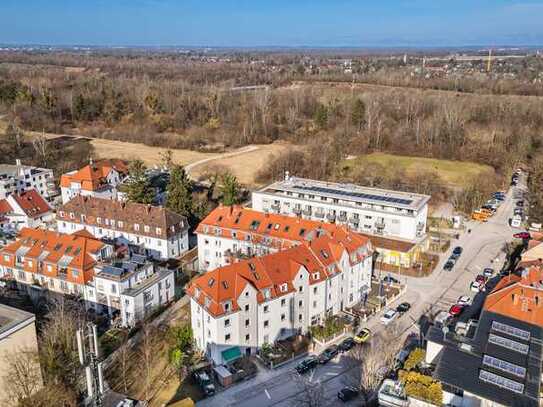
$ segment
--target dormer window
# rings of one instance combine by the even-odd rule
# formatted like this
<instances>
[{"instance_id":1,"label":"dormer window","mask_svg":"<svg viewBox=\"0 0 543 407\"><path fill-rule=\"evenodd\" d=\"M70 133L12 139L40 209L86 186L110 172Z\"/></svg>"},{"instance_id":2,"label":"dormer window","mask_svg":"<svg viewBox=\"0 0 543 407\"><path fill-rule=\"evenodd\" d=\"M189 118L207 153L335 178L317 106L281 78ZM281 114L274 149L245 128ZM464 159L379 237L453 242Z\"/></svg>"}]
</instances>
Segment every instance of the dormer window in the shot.
<instances>
[{"instance_id":1,"label":"dormer window","mask_svg":"<svg viewBox=\"0 0 543 407\"><path fill-rule=\"evenodd\" d=\"M71 211L69 215L71 219L74 219L75 217L74 213L72 212Z\"/></svg>"},{"instance_id":2,"label":"dormer window","mask_svg":"<svg viewBox=\"0 0 543 407\"><path fill-rule=\"evenodd\" d=\"M65 212L64 211L60 211L59 213L60 217L64 217L65 216Z\"/></svg>"},{"instance_id":3,"label":"dormer window","mask_svg":"<svg viewBox=\"0 0 543 407\"><path fill-rule=\"evenodd\" d=\"M211 301L210 300L208 297L205 297L205 299L204 304L206 308L208 308L210 304Z\"/></svg>"},{"instance_id":4,"label":"dormer window","mask_svg":"<svg viewBox=\"0 0 543 407\"><path fill-rule=\"evenodd\" d=\"M269 299L271 297L271 293L270 289L265 289L263 293L264 293L264 297L267 299Z\"/></svg>"},{"instance_id":5,"label":"dormer window","mask_svg":"<svg viewBox=\"0 0 543 407\"><path fill-rule=\"evenodd\" d=\"M135 231L139 231L140 229L140 225L138 224L134 224L134 229Z\"/></svg>"},{"instance_id":6,"label":"dormer window","mask_svg":"<svg viewBox=\"0 0 543 407\"><path fill-rule=\"evenodd\" d=\"M101 224L101 218L99 217L97 217L96 222L99 224Z\"/></svg>"},{"instance_id":7,"label":"dormer window","mask_svg":"<svg viewBox=\"0 0 543 407\"><path fill-rule=\"evenodd\" d=\"M117 224L117 225L119 228L123 228L123 222L122 221L118 221Z\"/></svg>"},{"instance_id":8,"label":"dormer window","mask_svg":"<svg viewBox=\"0 0 543 407\"><path fill-rule=\"evenodd\" d=\"M288 288L288 285L286 283L282 283L284 284L281 284L280 289L281 292L287 292Z\"/></svg>"},{"instance_id":9,"label":"dormer window","mask_svg":"<svg viewBox=\"0 0 543 407\"><path fill-rule=\"evenodd\" d=\"M232 307L232 305L230 301L228 301L223 304L224 310L226 312L230 312L230 311Z\"/></svg>"},{"instance_id":10,"label":"dormer window","mask_svg":"<svg viewBox=\"0 0 543 407\"><path fill-rule=\"evenodd\" d=\"M198 298L200 294L200 290L199 288L195 288L195 297Z\"/></svg>"},{"instance_id":11,"label":"dormer window","mask_svg":"<svg viewBox=\"0 0 543 407\"><path fill-rule=\"evenodd\" d=\"M156 233L157 235L161 235L162 233L161 228L156 228Z\"/></svg>"},{"instance_id":12,"label":"dormer window","mask_svg":"<svg viewBox=\"0 0 543 407\"><path fill-rule=\"evenodd\" d=\"M147 225L144 225L144 231L145 233L149 233L150 229L151 228Z\"/></svg>"},{"instance_id":13,"label":"dormer window","mask_svg":"<svg viewBox=\"0 0 543 407\"><path fill-rule=\"evenodd\" d=\"M314 274L313 272L313 278L314 280L318 280L320 278L320 274L319 272L315 272Z\"/></svg>"}]
</instances>

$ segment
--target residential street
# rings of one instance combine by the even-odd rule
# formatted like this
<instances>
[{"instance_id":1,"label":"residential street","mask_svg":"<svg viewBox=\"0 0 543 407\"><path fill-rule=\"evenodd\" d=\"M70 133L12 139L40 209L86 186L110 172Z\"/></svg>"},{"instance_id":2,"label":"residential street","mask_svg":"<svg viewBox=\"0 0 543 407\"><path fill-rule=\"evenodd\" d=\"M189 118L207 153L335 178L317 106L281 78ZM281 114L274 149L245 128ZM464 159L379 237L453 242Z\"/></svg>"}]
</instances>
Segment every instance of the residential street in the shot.
<instances>
[{"instance_id":1,"label":"residential street","mask_svg":"<svg viewBox=\"0 0 543 407\"><path fill-rule=\"evenodd\" d=\"M401 282L407 284L407 291L396 302L406 301L412 304L411 310L400 318L397 323L405 333L418 330L414 324L423 313L430 312L435 315L439 310L447 311L461 295L467 295L473 298L476 293L470 291L470 282L487 267L492 267L498 272L504 263L505 255L502 251L504 244L512 240L512 235L520 230L510 228L508 221L512 214L515 203L513 196L513 189L509 189L504 202L493 217L486 223L469 222L466 226L466 230L458 240L453 240L448 253L441 258L440 262L432 275L425 278L401 277ZM295 361L274 371L261 370L255 379L231 387L211 398L199 402L198 406L257 406L262 407L295 405L295 397L301 390L295 379L293 368L299 362ZM326 400L325 406L356 404L356 401L344 404L337 399L337 392L349 382L350 377L348 373L350 369L348 358L342 354L327 364L319 366L307 375L312 382L321 382L324 386L324 396ZM456 245L463 247L463 253L452 271L443 271L443 265ZM374 333L386 328L379 321L380 313L362 326L368 326ZM471 233L466 232L471 228ZM519 188L525 188L519 184Z\"/></svg>"}]
</instances>

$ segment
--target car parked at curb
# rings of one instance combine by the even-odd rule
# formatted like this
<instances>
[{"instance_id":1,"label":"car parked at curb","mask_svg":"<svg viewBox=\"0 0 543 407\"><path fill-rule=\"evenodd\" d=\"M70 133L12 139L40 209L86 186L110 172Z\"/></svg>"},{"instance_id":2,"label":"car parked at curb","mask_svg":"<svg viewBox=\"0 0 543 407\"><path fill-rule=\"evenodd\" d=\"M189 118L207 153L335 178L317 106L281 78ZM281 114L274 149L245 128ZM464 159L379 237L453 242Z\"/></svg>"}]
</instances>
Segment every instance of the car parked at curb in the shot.
<instances>
[{"instance_id":1,"label":"car parked at curb","mask_svg":"<svg viewBox=\"0 0 543 407\"><path fill-rule=\"evenodd\" d=\"M451 306L449 310L449 314L453 317L455 317L461 315L464 310L465 306L463 305L457 304L455 304Z\"/></svg>"},{"instance_id":2,"label":"car parked at curb","mask_svg":"<svg viewBox=\"0 0 543 407\"><path fill-rule=\"evenodd\" d=\"M339 391L337 395L338 399L339 399L344 402L350 401L358 397L359 392L356 388L348 386L343 388Z\"/></svg>"},{"instance_id":3,"label":"car parked at curb","mask_svg":"<svg viewBox=\"0 0 543 407\"><path fill-rule=\"evenodd\" d=\"M403 302L396 307L396 311L401 314L402 314L410 310L411 306L412 305L407 302Z\"/></svg>"},{"instance_id":4,"label":"car parked at curb","mask_svg":"<svg viewBox=\"0 0 543 407\"><path fill-rule=\"evenodd\" d=\"M530 239L531 236L529 232L520 232L515 234L514 233L513 237L519 239Z\"/></svg>"},{"instance_id":5,"label":"car parked at curb","mask_svg":"<svg viewBox=\"0 0 543 407\"><path fill-rule=\"evenodd\" d=\"M385 283L392 284L400 284L400 281L397 279L391 276L386 276L381 280Z\"/></svg>"},{"instance_id":6,"label":"car parked at curb","mask_svg":"<svg viewBox=\"0 0 543 407\"><path fill-rule=\"evenodd\" d=\"M485 287L484 284L482 284L476 281L473 281L470 285L470 290L474 292L476 292L485 291Z\"/></svg>"},{"instance_id":7,"label":"car parked at curb","mask_svg":"<svg viewBox=\"0 0 543 407\"><path fill-rule=\"evenodd\" d=\"M311 355L299 363L295 368L296 372L299 374L304 374L306 373L317 366L319 362L317 356L313 355Z\"/></svg>"},{"instance_id":8,"label":"car parked at curb","mask_svg":"<svg viewBox=\"0 0 543 407\"><path fill-rule=\"evenodd\" d=\"M380 319L381 323L385 325L387 325L391 323L398 315L397 311L392 309L388 309Z\"/></svg>"},{"instance_id":9,"label":"car parked at curb","mask_svg":"<svg viewBox=\"0 0 543 407\"><path fill-rule=\"evenodd\" d=\"M471 305L472 304L472 300L471 297L467 296L462 296L458 298L457 303L458 305L467 306Z\"/></svg>"},{"instance_id":10,"label":"car parked at curb","mask_svg":"<svg viewBox=\"0 0 543 407\"><path fill-rule=\"evenodd\" d=\"M487 278L489 278L493 276L494 274L494 269L487 267L488 268L484 268L483 272L483 276Z\"/></svg>"},{"instance_id":11,"label":"car parked at curb","mask_svg":"<svg viewBox=\"0 0 543 407\"><path fill-rule=\"evenodd\" d=\"M347 352L351 349L356 345L356 343L352 337L347 337L349 338L345 338L338 346L338 350L341 352Z\"/></svg>"},{"instance_id":12,"label":"car parked at curb","mask_svg":"<svg viewBox=\"0 0 543 407\"><path fill-rule=\"evenodd\" d=\"M444 265L443 268L443 270L448 271L450 271L454 268L455 262L449 259Z\"/></svg>"},{"instance_id":13,"label":"car parked at curb","mask_svg":"<svg viewBox=\"0 0 543 407\"><path fill-rule=\"evenodd\" d=\"M357 344L365 343L369 339L371 335L371 331L367 328L362 328L353 338L354 342L359 343Z\"/></svg>"},{"instance_id":14,"label":"car parked at curb","mask_svg":"<svg viewBox=\"0 0 543 407\"><path fill-rule=\"evenodd\" d=\"M331 345L331 346L325 349L319 356L318 360L320 364L324 364L329 362L331 360L336 356L337 356L339 352L338 347L337 345Z\"/></svg>"},{"instance_id":15,"label":"car parked at curb","mask_svg":"<svg viewBox=\"0 0 543 407\"><path fill-rule=\"evenodd\" d=\"M215 394L215 387L209 376L207 372L204 371L194 372L194 378L201 388L206 396L211 396Z\"/></svg>"}]
</instances>

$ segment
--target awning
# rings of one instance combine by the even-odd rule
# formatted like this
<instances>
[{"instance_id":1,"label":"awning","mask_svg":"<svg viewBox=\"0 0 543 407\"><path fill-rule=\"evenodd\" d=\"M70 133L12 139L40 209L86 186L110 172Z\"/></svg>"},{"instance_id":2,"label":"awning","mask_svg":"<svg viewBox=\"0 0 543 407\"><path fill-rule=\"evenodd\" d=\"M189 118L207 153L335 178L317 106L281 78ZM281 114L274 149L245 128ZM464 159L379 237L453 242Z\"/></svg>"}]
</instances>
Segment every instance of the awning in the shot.
<instances>
[{"instance_id":1,"label":"awning","mask_svg":"<svg viewBox=\"0 0 543 407\"><path fill-rule=\"evenodd\" d=\"M236 346L228 349L221 352L224 363L229 363L234 361L242 357L239 347Z\"/></svg>"}]
</instances>

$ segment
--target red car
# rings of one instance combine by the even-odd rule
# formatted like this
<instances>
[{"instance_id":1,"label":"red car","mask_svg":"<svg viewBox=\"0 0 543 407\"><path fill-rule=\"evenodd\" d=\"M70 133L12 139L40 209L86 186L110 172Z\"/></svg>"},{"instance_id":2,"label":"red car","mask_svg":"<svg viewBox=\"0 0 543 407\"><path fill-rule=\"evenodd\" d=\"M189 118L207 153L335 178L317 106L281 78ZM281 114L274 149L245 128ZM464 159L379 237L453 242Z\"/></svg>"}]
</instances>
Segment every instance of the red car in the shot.
<instances>
[{"instance_id":1,"label":"red car","mask_svg":"<svg viewBox=\"0 0 543 407\"><path fill-rule=\"evenodd\" d=\"M529 232L521 232L514 234L513 237L519 239L530 239L530 237L531 237Z\"/></svg>"},{"instance_id":2,"label":"red car","mask_svg":"<svg viewBox=\"0 0 543 407\"><path fill-rule=\"evenodd\" d=\"M476 276L475 281L483 285L486 283L487 279L484 275L477 275L477 278Z\"/></svg>"},{"instance_id":3,"label":"red car","mask_svg":"<svg viewBox=\"0 0 543 407\"><path fill-rule=\"evenodd\" d=\"M449 314L454 317L457 316L458 316L463 312L464 308L464 306L459 304L454 304L456 305L452 305L449 311Z\"/></svg>"}]
</instances>

